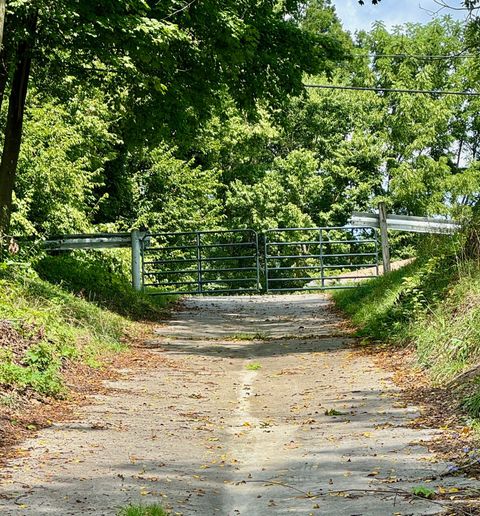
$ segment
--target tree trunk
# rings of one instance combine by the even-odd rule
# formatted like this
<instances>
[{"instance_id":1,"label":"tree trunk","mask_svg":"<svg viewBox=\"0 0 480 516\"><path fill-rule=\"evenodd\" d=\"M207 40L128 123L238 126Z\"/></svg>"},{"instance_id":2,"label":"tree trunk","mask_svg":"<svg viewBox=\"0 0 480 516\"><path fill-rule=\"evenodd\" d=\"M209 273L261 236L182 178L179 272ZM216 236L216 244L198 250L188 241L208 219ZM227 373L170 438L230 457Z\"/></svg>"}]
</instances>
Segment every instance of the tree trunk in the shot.
<instances>
[{"instance_id":1,"label":"tree trunk","mask_svg":"<svg viewBox=\"0 0 480 516\"><path fill-rule=\"evenodd\" d=\"M5 21L6 7L6 0L0 0L0 50L3 49L3 38Z\"/></svg>"},{"instance_id":2,"label":"tree trunk","mask_svg":"<svg viewBox=\"0 0 480 516\"><path fill-rule=\"evenodd\" d=\"M8 232L10 222L12 198L21 143L25 104L34 42L37 22L37 12L29 17L26 27L28 36L25 40L19 43L15 61L16 68L13 76L7 118L3 151L0 163L0 238Z\"/></svg>"},{"instance_id":3,"label":"tree trunk","mask_svg":"<svg viewBox=\"0 0 480 516\"><path fill-rule=\"evenodd\" d=\"M7 59L4 34L5 23L6 9L6 0L0 0L0 111L1 109L8 78Z\"/></svg>"}]
</instances>

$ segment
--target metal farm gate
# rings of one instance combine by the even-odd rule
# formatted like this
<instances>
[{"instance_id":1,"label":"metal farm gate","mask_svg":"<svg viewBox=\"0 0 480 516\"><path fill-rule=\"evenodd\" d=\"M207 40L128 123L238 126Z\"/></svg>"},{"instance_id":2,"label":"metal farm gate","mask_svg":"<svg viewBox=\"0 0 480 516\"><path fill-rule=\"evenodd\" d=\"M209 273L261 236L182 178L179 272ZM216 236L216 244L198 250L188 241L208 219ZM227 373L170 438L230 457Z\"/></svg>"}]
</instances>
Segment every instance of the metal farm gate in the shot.
<instances>
[{"instance_id":1,"label":"metal farm gate","mask_svg":"<svg viewBox=\"0 0 480 516\"><path fill-rule=\"evenodd\" d=\"M264 247L265 292L306 291L345 288L350 288L357 279L365 279L366 273L370 276L379 276L379 256L377 230L371 227L323 227L321 228L308 228L274 229L266 231ZM362 276L357 272L363 270Z\"/></svg>"},{"instance_id":2,"label":"metal farm gate","mask_svg":"<svg viewBox=\"0 0 480 516\"><path fill-rule=\"evenodd\" d=\"M256 231L250 229L221 231L171 232L145 234L141 241L142 263L142 283L144 291L154 294L223 294L325 290L351 287L355 281L366 276L377 276L379 272L379 251L377 231L374 227L336 227L272 229L260 235L261 245ZM360 269L368 269L359 274Z\"/></svg>"},{"instance_id":3,"label":"metal farm gate","mask_svg":"<svg viewBox=\"0 0 480 516\"><path fill-rule=\"evenodd\" d=\"M143 287L147 292L158 294L196 294L255 293L260 291L260 276L258 234L252 230L215 231L205 231L146 234L143 240L142 251L142 265Z\"/></svg>"}]
</instances>

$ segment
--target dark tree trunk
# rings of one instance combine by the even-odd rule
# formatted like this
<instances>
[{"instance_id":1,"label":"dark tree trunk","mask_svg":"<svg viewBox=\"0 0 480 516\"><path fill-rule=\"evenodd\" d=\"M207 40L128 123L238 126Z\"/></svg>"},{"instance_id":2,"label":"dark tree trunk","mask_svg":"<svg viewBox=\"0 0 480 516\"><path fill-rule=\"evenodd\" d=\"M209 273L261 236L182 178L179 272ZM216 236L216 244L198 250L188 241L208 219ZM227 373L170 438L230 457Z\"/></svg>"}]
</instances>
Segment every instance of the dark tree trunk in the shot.
<instances>
[{"instance_id":1,"label":"dark tree trunk","mask_svg":"<svg viewBox=\"0 0 480 516\"><path fill-rule=\"evenodd\" d=\"M14 64L15 69L11 85L3 151L0 163L0 237L8 232L10 222L12 198L21 143L25 104L34 42L37 22L37 14L35 13L28 18L26 26L28 35L26 39L19 43Z\"/></svg>"},{"instance_id":2,"label":"dark tree trunk","mask_svg":"<svg viewBox=\"0 0 480 516\"><path fill-rule=\"evenodd\" d=\"M6 9L6 0L0 0L0 49L2 49L3 45L3 38L5 21Z\"/></svg>"},{"instance_id":3,"label":"dark tree trunk","mask_svg":"<svg viewBox=\"0 0 480 516\"><path fill-rule=\"evenodd\" d=\"M5 90L8 78L7 63L4 38L4 33L6 10L6 0L0 0L0 111L1 109Z\"/></svg>"}]
</instances>

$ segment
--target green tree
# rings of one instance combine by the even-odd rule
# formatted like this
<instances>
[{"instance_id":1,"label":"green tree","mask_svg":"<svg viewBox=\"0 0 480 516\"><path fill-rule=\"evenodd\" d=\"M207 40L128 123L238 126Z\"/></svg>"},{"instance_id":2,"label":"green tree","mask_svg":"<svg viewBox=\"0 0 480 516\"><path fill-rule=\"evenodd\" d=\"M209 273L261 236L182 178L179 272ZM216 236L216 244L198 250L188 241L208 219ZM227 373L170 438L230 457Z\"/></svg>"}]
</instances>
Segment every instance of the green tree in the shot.
<instances>
[{"instance_id":1,"label":"green tree","mask_svg":"<svg viewBox=\"0 0 480 516\"><path fill-rule=\"evenodd\" d=\"M137 214L134 226L142 228L147 228L153 231L192 231L202 229L206 227L210 229L221 227L222 219L221 205L219 197L219 190L221 186L217 172L213 170L205 170L190 163L179 159L174 156L174 150L161 146L153 151L145 153L144 159L136 164L136 171L133 177L134 202L137 207Z\"/></svg>"},{"instance_id":2,"label":"green tree","mask_svg":"<svg viewBox=\"0 0 480 516\"><path fill-rule=\"evenodd\" d=\"M223 92L227 92L240 108L254 111L258 99L263 98L272 106L280 102L286 93L300 93L303 72L317 72L325 56L314 50L325 43L323 36L301 30L295 20L301 7L300 2L292 1L279 4L268 1L245 0L241 2L212 0L180 6L176 1L137 0L104 2L64 0L11 0L8 5L5 53L6 73L0 79L0 95L9 90L9 102L0 172L0 231L5 231L9 224L12 196L20 149L26 97L30 74L39 90L51 85L53 90L66 89L65 78L86 84L107 85L111 108L122 115L117 128L125 147L119 156L127 156L133 147L158 145L166 135L178 137L178 145L189 140L184 136L194 134L196 126L207 117ZM326 55L333 47L329 44Z\"/></svg>"},{"instance_id":3,"label":"green tree","mask_svg":"<svg viewBox=\"0 0 480 516\"><path fill-rule=\"evenodd\" d=\"M91 89L88 95L78 87L75 95L71 97L68 104L60 103L49 96L32 89L26 111L24 139L19 159L17 181L13 203L12 230L17 234L59 234L73 232L88 232L99 208L104 200L96 196L96 190L103 183L105 163L115 155L114 151L118 137L110 132L111 116L100 92Z\"/></svg>"},{"instance_id":4,"label":"green tree","mask_svg":"<svg viewBox=\"0 0 480 516\"><path fill-rule=\"evenodd\" d=\"M227 196L226 206L228 220L231 227L252 228L257 230L281 227L309 227L316 224L312 208L316 197L316 192L321 191L323 187L322 180L318 174L318 163L312 153L303 149L294 151L285 158L276 158L262 179L251 185L236 180L231 183Z\"/></svg>"}]
</instances>

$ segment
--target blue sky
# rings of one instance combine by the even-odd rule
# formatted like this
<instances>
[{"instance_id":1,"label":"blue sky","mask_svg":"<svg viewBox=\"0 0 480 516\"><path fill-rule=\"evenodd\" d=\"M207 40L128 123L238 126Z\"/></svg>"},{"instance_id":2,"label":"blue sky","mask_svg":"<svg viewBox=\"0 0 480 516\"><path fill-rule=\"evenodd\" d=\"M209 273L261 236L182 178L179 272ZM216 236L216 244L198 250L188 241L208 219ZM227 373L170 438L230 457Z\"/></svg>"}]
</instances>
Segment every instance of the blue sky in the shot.
<instances>
[{"instance_id":1,"label":"blue sky","mask_svg":"<svg viewBox=\"0 0 480 516\"><path fill-rule=\"evenodd\" d=\"M417 22L422 23L430 21L441 7L433 0L381 0L380 4L373 6L369 0L365 0L365 5L361 6L358 4L358 0L333 0L337 13L341 19L345 28L353 33L357 30L363 29L367 30L371 28L372 23L376 20L383 20L388 27L409 22ZM445 9L440 11L440 15L447 14L451 14L453 17L463 19L466 14L462 11L458 11ZM444 0L451 6L457 8L461 7L461 0Z\"/></svg>"}]
</instances>

